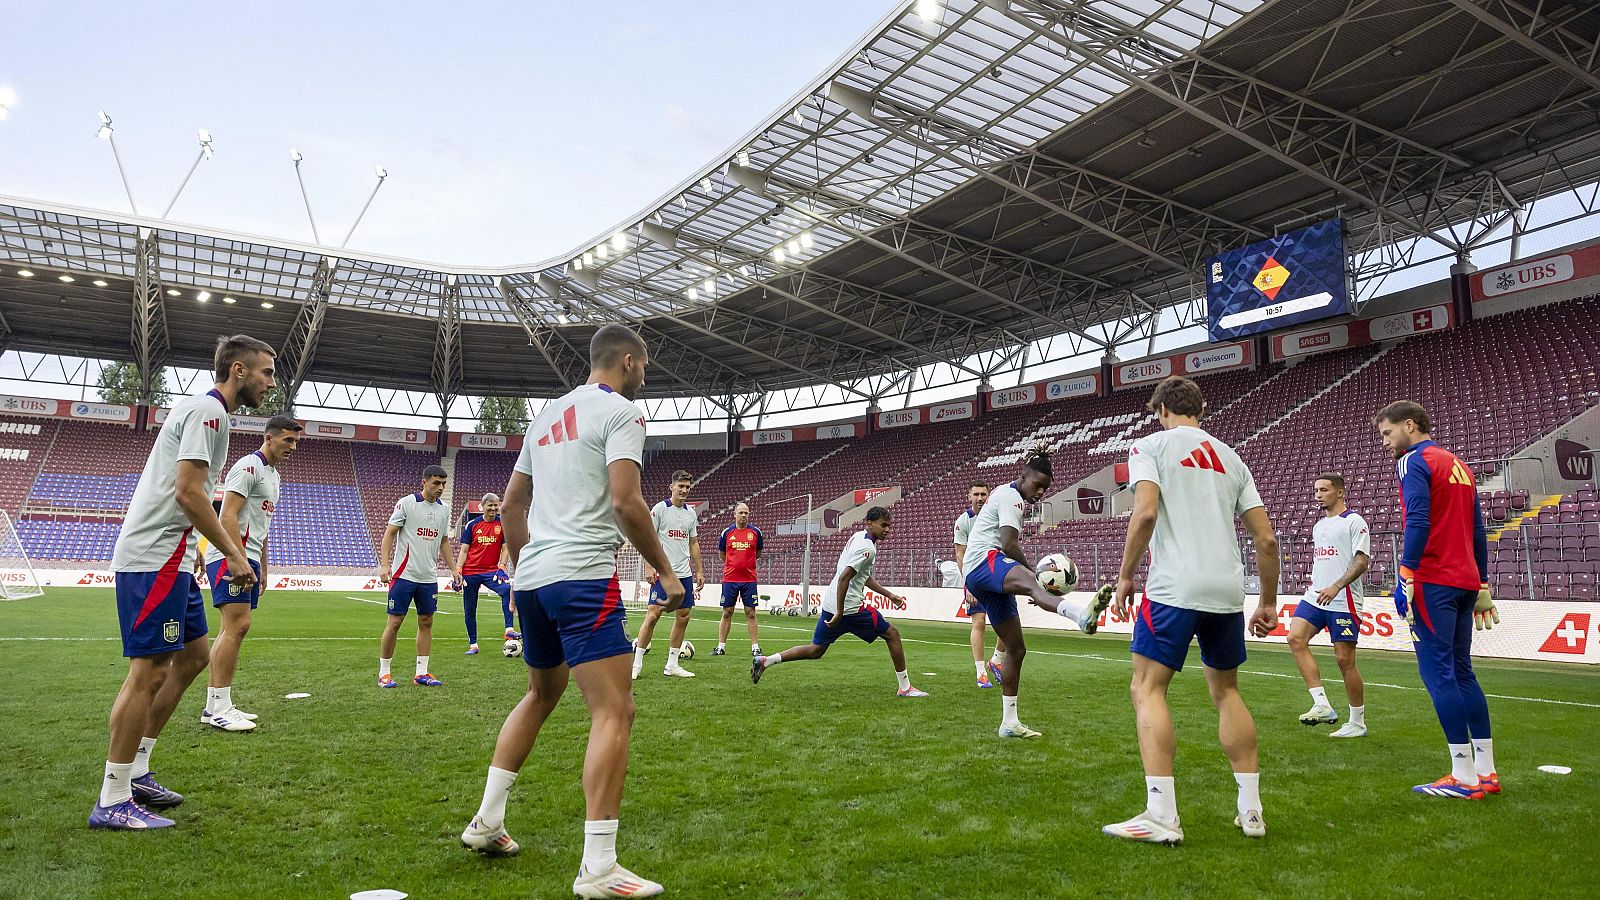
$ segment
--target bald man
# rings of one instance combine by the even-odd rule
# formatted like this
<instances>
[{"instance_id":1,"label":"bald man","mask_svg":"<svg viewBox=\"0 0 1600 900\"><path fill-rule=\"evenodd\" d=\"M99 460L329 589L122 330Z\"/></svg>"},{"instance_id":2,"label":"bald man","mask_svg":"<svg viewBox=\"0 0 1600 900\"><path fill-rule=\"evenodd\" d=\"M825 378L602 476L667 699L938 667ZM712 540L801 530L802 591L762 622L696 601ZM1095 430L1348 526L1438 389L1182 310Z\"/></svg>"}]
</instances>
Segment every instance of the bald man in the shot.
<instances>
[{"instance_id":1,"label":"bald man","mask_svg":"<svg viewBox=\"0 0 1600 900\"><path fill-rule=\"evenodd\" d=\"M719 631L719 642L712 655L724 656L735 604L742 600L753 657L760 655L756 612L757 598L757 561L764 545L764 537L761 531L750 523L751 512L747 504L741 502L735 507L734 523L723 531L718 542L718 551L723 561L721 616Z\"/></svg>"},{"instance_id":2,"label":"bald man","mask_svg":"<svg viewBox=\"0 0 1600 900\"><path fill-rule=\"evenodd\" d=\"M520 640L521 636L515 629L511 606L511 589L506 567L508 556L500 514L500 497L493 493L486 493L481 500L481 514L468 520L461 531L459 539L458 568L464 576L463 605L469 644L466 655L479 654L476 619L479 589L485 585L501 599L505 640Z\"/></svg>"}]
</instances>

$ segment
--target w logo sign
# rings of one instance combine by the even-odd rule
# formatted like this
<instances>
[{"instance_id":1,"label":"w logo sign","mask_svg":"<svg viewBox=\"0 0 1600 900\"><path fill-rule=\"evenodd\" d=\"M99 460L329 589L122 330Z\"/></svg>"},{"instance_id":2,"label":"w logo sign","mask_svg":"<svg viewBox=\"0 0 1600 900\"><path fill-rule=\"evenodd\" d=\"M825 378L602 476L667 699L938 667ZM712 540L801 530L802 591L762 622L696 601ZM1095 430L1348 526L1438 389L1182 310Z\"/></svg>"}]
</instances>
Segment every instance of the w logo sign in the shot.
<instances>
[{"instance_id":1,"label":"w logo sign","mask_svg":"<svg viewBox=\"0 0 1600 900\"><path fill-rule=\"evenodd\" d=\"M538 446L547 446L578 438L578 430L575 406L569 406L564 411L561 420L553 423L548 434L539 438L537 442Z\"/></svg>"},{"instance_id":2,"label":"w logo sign","mask_svg":"<svg viewBox=\"0 0 1600 900\"><path fill-rule=\"evenodd\" d=\"M1555 453L1558 469L1562 478L1571 481L1589 481L1593 474L1593 457L1589 448L1578 442L1565 439L1558 439L1555 444Z\"/></svg>"},{"instance_id":3,"label":"w logo sign","mask_svg":"<svg viewBox=\"0 0 1600 900\"><path fill-rule=\"evenodd\" d=\"M1213 471L1219 474L1226 474L1225 468L1215 451L1210 441L1205 441L1188 456L1179 464L1184 467L1203 469Z\"/></svg>"}]
</instances>

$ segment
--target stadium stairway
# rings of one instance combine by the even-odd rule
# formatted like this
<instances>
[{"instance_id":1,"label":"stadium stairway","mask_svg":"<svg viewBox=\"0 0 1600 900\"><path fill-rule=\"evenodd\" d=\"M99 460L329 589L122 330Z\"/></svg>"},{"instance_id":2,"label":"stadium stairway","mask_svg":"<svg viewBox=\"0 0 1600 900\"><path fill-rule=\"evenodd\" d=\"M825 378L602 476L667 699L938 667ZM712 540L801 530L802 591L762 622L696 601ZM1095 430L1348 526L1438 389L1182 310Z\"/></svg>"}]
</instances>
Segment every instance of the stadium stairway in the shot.
<instances>
[{"instance_id":1,"label":"stadium stairway","mask_svg":"<svg viewBox=\"0 0 1600 900\"><path fill-rule=\"evenodd\" d=\"M1489 542L1498 543L1503 535L1519 529L1525 524L1537 520L1540 514L1547 510L1558 510L1563 498L1563 494L1551 494L1536 503L1530 504L1529 508L1516 514L1499 526L1489 529L1487 536Z\"/></svg>"}]
</instances>

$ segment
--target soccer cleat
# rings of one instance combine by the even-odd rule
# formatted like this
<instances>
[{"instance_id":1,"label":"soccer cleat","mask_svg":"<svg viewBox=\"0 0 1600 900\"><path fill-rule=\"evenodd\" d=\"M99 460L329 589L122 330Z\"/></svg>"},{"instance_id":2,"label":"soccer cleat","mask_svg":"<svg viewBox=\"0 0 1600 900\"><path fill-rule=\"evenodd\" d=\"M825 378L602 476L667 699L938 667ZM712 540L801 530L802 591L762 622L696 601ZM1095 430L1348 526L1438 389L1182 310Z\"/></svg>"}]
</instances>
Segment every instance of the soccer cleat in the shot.
<instances>
[{"instance_id":1,"label":"soccer cleat","mask_svg":"<svg viewBox=\"0 0 1600 900\"><path fill-rule=\"evenodd\" d=\"M1339 722L1339 714L1327 704L1315 704L1311 709L1300 715L1299 720L1301 724L1312 726L1320 724L1333 724Z\"/></svg>"},{"instance_id":2,"label":"soccer cleat","mask_svg":"<svg viewBox=\"0 0 1600 900\"><path fill-rule=\"evenodd\" d=\"M897 691L897 696L904 698L917 698L930 696L927 692L919 690L914 687L909 687Z\"/></svg>"},{"instance_id":3,"label":"soccer cleat","mask_svg":"<svg viewBox=\"0 0 1600 900\"><path fill-rule=\"evenodd\" d=\"M153 774L148 773L135 779L131 783L133 799L142 805L154 809L171 808L182 804L185 799L183 795L165 788L154 779Z\"/></svg>"},{"instance_id":4,"label":"soccer cleat","mask_svg":"<svg viewBox=\"0 0 1600 900\"><path fill-rule=\"evenodd\" d=\"M393 675L385 674L379 676L378 685L381 688L394 688L398 686L392 676Z\"/></svg>"},{"instance_id":5,"label":"soccer cleat","mask_svg":"<svg viewBox=\"0 0 1600 900\"><path fill-rule=\"evenodd\" d=\"M979 688L986 689L994 687L994 683L990 678L987 672L977 676L976 685Z\"/></svg>"},{"instance_id":6,"label":"soccer cleat","mask_svg":"<svg viewBox=\"0 0 1600 900\"><path fill-rule=\"evenodd\" d=\"M521 633L512 628L506 628L504 632L504 640L521 640L522 636Z\"/></svg>"},{"instance_id":7,"label":"soccer cleat","mask_svg":"<svg viewBox=\"0 0 1600 900\"><path fill-rule=\"evenodd\" d=\"M1235 816L1234 825L1243 831L1244 836L1252 838L1265 837L1266 831L1263 819L1260 812L1255 810L1251 810L1240 816Z\"/></svg>"},{"instance_id":8,"label":"soccer cleat","mask_svg":"<svg viewBox=\"0 0 1600 900\"><path fill-rule=\"evenodd\" d=\"M715 656L722 656L726 655L726 651L724 647L719 647L713 648L712 655Z\"/></svg>"},{"instance_id":9,"label":"soccer cleat","mask_svg":"<svg viewBox=\"0 0 1600 900\"><path fill-rule=\"evenodd\" d=\"M414 676L414 684L418 686L427 686L429 687L442 685L442 681L433 676L429 673L424 673Z\"/></svg>"},{"instance_id":10,"label":"soccer cleat","mask_svg":"<svg viewBox=\"0 0 1600 900\"><path fill-rule=\"evenodd\" d=\"M694 673L680 666L675 666L663 670L663 677L696 678Z\"/></svg>"},{"instance_id":11,"label":"soccer cleat","mask_svg":"<svg viewBox=\"0 0 1600 900\"><path fill-rule=\"evenodd\" d=\"M573 896L580 898L633 898L658 896L664 892L663 886L636 875L618 864L603 873L590 873L583 866L573 884Z\"/></svg>"},{"instance_id":12,"label":"soccer cleat","mask_svg":"<svg viewBox=\"0 0 1600 900\"><path fill-rule=\"evenodd\" d=\"M1458 799L1475 800L1481 800L1486 796L1479 784L1466 785L1458 781L1451 775L1447 775L1430 784L1417 785L1412 788L1413 792L1429 796Z\"/></svg>"},{"instance_id":13,"label":"soccer cleat","mask_svg":"<svg viewBox=\"0 0 1600 900\"><path fill-rule=\"evenodd\" d=\"M996 683L1000 682L1002 679L1003 664L997 663L991 658L985 665L992 681Z\"/></svg>"},{"instance_id":14,"label":"soccer cleat","mask_svg":"<svg viewBox=\"0 0 1600 900\"><path fill-rule=\"evenodd\" d=\"M243 711L235 706L232 711L237 716L253 722L258 719L258 715L253 713ZM212 711L208 709L203 709L201 716L201 724L211 724Z\"/></svg>"},{"instance_id":15,"label":"soccer cleat","mask_svg":"<svg viewBox=\"0 0 1600 900\"><path fill-rule=\"evenodd\" d=\"M1169 824L1160 822L1153 818L1147 811L1127 821L1103 826L1102 833L1114 837L1130 841L1172 845L1182 844L1183 834L1180 822L1176 820Z\"/></svg>"},{"instance_id":16,"label":"soccer cleat","mask_svg":"<svg viewBox=\"0 0 1600 900\"><path fill-rule=\"evenodd\" d=\"M235 732L250 731L257 727L256 722L248 718L240 711L235 708L223 711L210 713L208 717L202 720L207 724L222 731Z\"/></svg>"},{"instance_id":17,"label":"soccer cleat","mask_svg":"<svg viewBox=\"0 0 1600 900\"><path fill-rule=\"evenodd\" d=\"M759 656L755 656L752 661L751 675L752 683L757 685L761 679L765 669L764 662L764 657Z\"/></svg>"},{"instance_id":18,"label":"soccer cleat","mask_svg":"<svg viewBox=\"0 0 1600 900\"><path fill-rule=\"evenodd\" d=\"M94 805L88 818L88 827L98 829L127 830L143 830L168 827L174 825L174 821L146 810L137 802L131 798L109 806Z\"/></svg>"},{"instance_id":19,"label":"soccer cleat","mask_svg":"<svg viewBox=\"0 0 1600 900\"><path fill-rule=\"evenodd\" d=\"M631 673L631 680L638 680L642 670L638 668L634 668Z\"/></svg>"},{"instance_id":20,"label":"soccer cleat","mask_svg":"<svg viewBox=\"0 0 1600 900\"><path fill-rule=\"evenodd\" d=\"M1012 725L1000 724L998 731L999 738L1014 738L1031 739L1041 737L1042 733L1032 729L1018 722Z\"/></svg>"},{"instance_id":21,"label":"soccer cleat","mask_svg":"<svg viewBox=\"0 0 1600 900\"><path fill-rule=\"evenodd\" d=\"M472 643L463 655L478 655L480 652L480 646L476 643Z\"/></svg>"},{"instance_id":22,"label":"soccer cleat","mask_svg":"<svg viewBox=\"0 0 1600 900\"><path fill-rule=\"evenodd\" d=\"M475 817L461 835L462 846L489 856L498 857L516 855L520 850L520 846L511 838L502 825L491 829L483 826L480 818Z\"/></svg>"},{"instance_id":23,"label":"soccer cleat","mask_svg":"<svg viewBox=\"0 0 1600 900\"><path fill-rule=\"evenodd\" d=\"M1363 737L1367 735L1367 727L1363 724L1352 722L1347 722L1338 729L1330 733L1328 737L1335 738L1344 738Z\"/></svg>"},{"instance_id":24,"label":"soccer cleat","mask_svg":"<svg viewBox=\"0 0 1600 900\"><path fill-rule=\"evenodd\" d=\"M1109 605L1113 595L1113 587L1108 584L1102 586L1096 593L1080 618L1075 621L1081 632L1086 635L1092 635L1097 632L1099 618Z\"/></svg>"},{"instance_id":25,"label":"soccer cleat","mask_svg":"<svg viewBox=\"0 0 1600 900\"><path fill-rule=\"evenodd\" d=\"M1479 775L1478 787L1486 794L1500 794L1502 791L1499 779L1497 773L1491 773L1487 775Z\"/></svg>"}]
</instances>

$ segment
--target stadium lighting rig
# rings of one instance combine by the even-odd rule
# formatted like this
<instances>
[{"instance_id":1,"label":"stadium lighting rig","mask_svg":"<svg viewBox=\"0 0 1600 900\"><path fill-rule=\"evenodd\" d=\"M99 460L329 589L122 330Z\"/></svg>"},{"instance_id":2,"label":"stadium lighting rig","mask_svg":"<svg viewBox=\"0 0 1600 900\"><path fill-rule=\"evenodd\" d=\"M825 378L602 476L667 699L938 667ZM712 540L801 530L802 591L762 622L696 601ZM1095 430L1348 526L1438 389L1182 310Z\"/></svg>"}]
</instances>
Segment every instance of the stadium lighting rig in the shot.
<instances>
[{"instance_id":1,"label":"stadium lighting rig","mask_svg":"<svg viewBox=\"0 0 1600 900\"><path fill-rule=\"evenodd\" d=\"M304 157L296 148L290 148L289 154L294 166L295 174L315 243L321 245L320 238L309 201L300 168Z\"/></svg>"},{"instance_id":2,"label":"stadium lighting rig","mask_svg":"<svg viewBox=\"0 0 1600 900\"><path fill-rule=\"evenodd\" d=\"M346 236L340 245L341 250L346 246L356 230L388 176L386 169L382 165L373 167L377 181Z\"/></svg>"},{"instance_id":3,"label":"stadium lighting rig","mask_svg":"<svg viewBox=\"0 0 1600 900\"><path fill-rule=\"evenodd\" d=\"M112 118L103 110L98 112L99 127L95 136L106 141L110 144L120 177L130 204L130 209L137 216L138 211L127 175L116 144Z\"/></svg>"},{"instance_id":4,"label":"stadium lighting rig","mask_svg":"<svg viewBox=\"0 0 1600 900\"><path fill-rule=\"evenodd\" d=\"M213 144L213 138L207 129L201 128L198 132L200 150L190 168L173 196L162 213L161 218L166 219L202 161L211 159L214 155Z\"/></svg>"}]
</instances>

